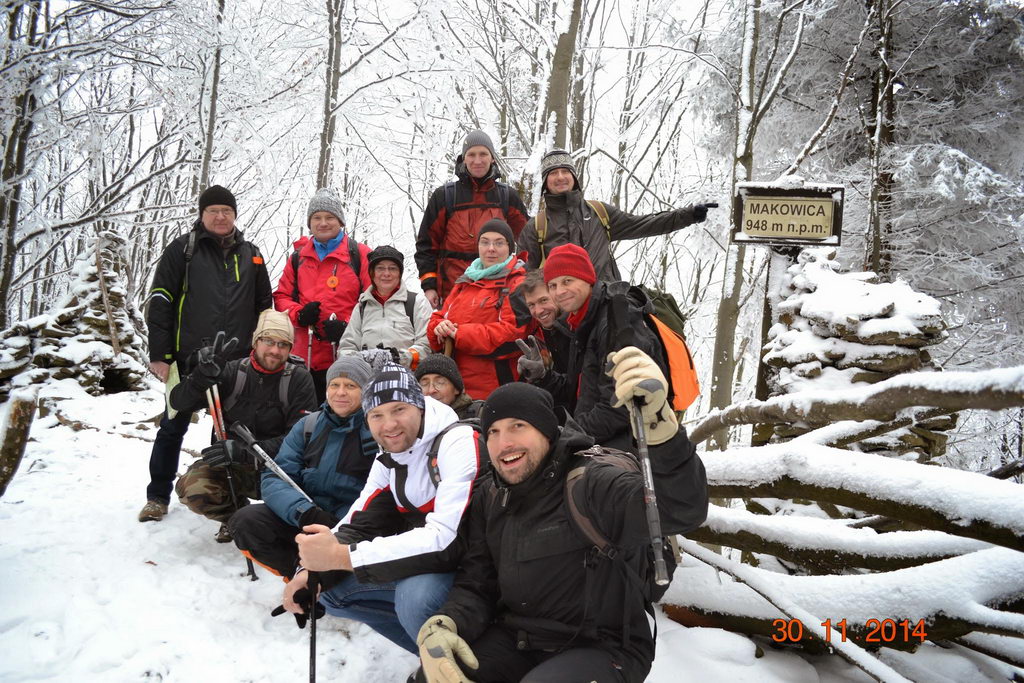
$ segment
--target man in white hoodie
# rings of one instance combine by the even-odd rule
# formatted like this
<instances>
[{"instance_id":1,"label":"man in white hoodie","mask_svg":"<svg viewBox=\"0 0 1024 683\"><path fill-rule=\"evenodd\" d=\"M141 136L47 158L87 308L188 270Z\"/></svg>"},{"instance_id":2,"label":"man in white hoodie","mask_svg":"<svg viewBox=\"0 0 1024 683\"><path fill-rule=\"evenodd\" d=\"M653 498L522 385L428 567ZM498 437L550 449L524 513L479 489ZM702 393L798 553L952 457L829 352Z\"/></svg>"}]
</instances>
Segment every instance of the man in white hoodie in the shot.
<instances>
[{"instance_id":1,"label":"man in white hoodie","mask_svg":"<svg viewBox=\"0 0 1024 683\"><path fill-rule=\"evenodd\" d=\"M446 601L461 552L457 532L481 464L476 434L469 425L455 424L458 418L451 408L424 395L414 375L404 367L388 363L363 389L362 402L368 425L382 452L374 463L361 494L334 531L323 525L306 525L297 539L301 568L285 588L283 606L297 615L305 612L294 595L307 586L308 574L304 569L322 572L320 601L330 615L361 621L408 651L417 654L416 636L423 623ZM440 438L435 462L429 462L428 454L436 438Z\"/></svg>"}]
</instances>

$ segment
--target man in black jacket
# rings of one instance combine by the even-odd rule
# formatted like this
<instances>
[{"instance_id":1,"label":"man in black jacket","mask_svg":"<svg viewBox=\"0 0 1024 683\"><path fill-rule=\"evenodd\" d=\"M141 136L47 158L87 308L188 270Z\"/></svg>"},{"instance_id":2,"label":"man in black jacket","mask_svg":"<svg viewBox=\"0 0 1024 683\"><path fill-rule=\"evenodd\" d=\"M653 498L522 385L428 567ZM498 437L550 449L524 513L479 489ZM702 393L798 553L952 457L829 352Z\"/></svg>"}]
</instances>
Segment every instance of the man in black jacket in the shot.
<instances>
[{"instance_id":1,"label":"man in black jacket","mask_svg":"<svg viewBox=\"0 0 1024 683\"><path fill-rule=\"evenodd\" d=\"M147 317L149 330L150 370L162 381L166 382L174 363L180 376L191 371L191 355L223 330L227 338L249 339L261 311L272 306L270 281L262 255L255 245L247 241L235 226L236 202L231 192L220 186L210 186L199 197L199 216L190 232L175 239L164 250L154 276ZM150 460L150 482L147 488L147 502L137 517L140 522L161 520L167 511L183 438L191 419L190 412L181 411L173 419L165 415L155 438ZM237 358L245 355L244 349L236 349Z\"/></svg>"},{"instance_id":2,"label":"man in black jacket","mask_svg":"<svg viewBox=\"0 0 1024 683\"><path fill-rule=\"evenodd\" d=\"M600 445L635 452L626 408L612 408L613 383L603 370L608 354L623 345L625 339L661 364L664 354L661 341L644 321L644 314L652 312L650 303L642 291L623 282L605 282L598 279L586 251L577 245L567 244L553 249L544 268L544 276L550 294L565 315L543 333L554 363L551 368L545 366L540 348L531 348L517 361L520 377L549 391L554 398L555 406L566 409L583 430ZM616 305L619 309L619 321L613 313Z\"/></svg>"},{"instance_id":3,"label":"man in black jacket","mask_svg":"<svg viewBox=\"0 0 1024 683\"><path fill-rule=\"evenodd\" d=\"M286 314L269 309L262 312L252 339L252 350L248 358L224 362L224 334L219 333L213 346L205 347L198 352L199 363L195 369L171 390L169 402L173 409L189 413L207 406L206 392L214 386L218 387L226 427L239 422L251 430L261 447L274 458L286 434L301 417L315 410L318 403L311 375L303 366L288 362L293 342L293 328ZM192 464L176 483L175 490L181 502L194 512L222 524L215 538L219 543L233 540L226 524L238 507L247 505L249 498L260 498L259 462L230 432L228 438L204 449L202 459ZM225 343L233 347L232 340Z\"/></svg>"},{"instance_id":4,"label":"man in black jacket","mask_svg":"<svg viewBox=\"0 0 1024 683\"><path fill-rule=\"evenodd\" d=\"M645 514L642 473L591 456L592 439L577 431L571 420L559 430L550 397L541 389L520 383L503 386L489 396L481 416L493 475L484 478L472 501L465 531L467 548L448 599L437 615L428 619L418 634L423 680L507 682L548 681L595 681L599 683L638 683L645 679L654 658L655 641L647 619L652 600L643 582L650 577L650 533ZM655 362L633 346L611 355L616 403L631 406L640 399L664 534L685 533L700 525L706 517L708 499L704 467L667 404L667 381ZM617 552L613 557L596 555L594 545L570 513L565 499L568 474L582 468L571 495L580 510ZM634 583L624 577L631 570L640 579Z\"/></svg>"},{"instance_id":5,"label":"man in black jacket","mask_svg":"<svg viewBox=\"0 0 1024 683\"><path fill-rule=\"evenodd\" d=\"M629 214L608 203L584 199L574 163L568 151L557 149L549 152L541 159L541 170L544 193L538 214L529 220L518 237L518 250L528 252L528 265L531 269L543 266L546 258L555 247L569 243L583 247L589 254L599 278L606 281L617 281L622 279L615 261L610 251L610 242L627 239L637 239L667 234L705 220L709 204L698 204L641 216Z\"/></svg>"}]
</instances>

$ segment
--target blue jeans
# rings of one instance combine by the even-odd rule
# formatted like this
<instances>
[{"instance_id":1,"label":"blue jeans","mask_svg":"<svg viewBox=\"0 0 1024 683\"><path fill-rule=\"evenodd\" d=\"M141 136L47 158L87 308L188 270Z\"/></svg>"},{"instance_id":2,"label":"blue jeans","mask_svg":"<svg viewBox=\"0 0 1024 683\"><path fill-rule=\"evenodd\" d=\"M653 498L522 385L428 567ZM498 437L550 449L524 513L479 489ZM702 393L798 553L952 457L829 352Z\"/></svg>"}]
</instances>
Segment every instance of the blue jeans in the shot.
<instances>
[{"instance_id":1,"label":"blue jeans","mask_svg":"<svg viewBox=\"0 0 1024 683\"><path fill-rule=\"evenodd\" d=\"M179 411L173 419L164 414L154 441L149 464L150 482L147 488L147 500L157 500L165 504L169 503L175 477L177 473L182 442L190 424L192 413L188 411Z\"/></svg>"},{"instance_id":2,"label":"blue jeans","mask_svg":"<svg viewBox=\"0 0 1024 683\"><path fill-rule=\"evenodd\" d=\"M446 600L454 579L454 573L436 573L411 576L394 582L382 584L360 584L354 574L350 574L339 584L321 594L320 599L328 614L365 623L382 635L413 654L419 654L415 642L418 632L427 619L437 613Z\"/></svg>"}]
</instances>

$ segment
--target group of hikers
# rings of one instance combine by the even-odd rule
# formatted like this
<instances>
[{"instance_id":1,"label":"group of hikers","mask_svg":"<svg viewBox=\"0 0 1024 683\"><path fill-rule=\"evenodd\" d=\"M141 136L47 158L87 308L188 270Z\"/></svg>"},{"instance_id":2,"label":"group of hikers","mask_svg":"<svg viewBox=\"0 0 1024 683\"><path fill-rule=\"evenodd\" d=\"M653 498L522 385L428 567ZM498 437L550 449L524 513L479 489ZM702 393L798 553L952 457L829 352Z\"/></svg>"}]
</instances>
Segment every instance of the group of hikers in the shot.
<instances>
[{"instance_id":1,"label":"group of hikers","mask_svg":"<svg viewBox=\"0 0 1024 683\"><path fill-rule=\"evenodd\" d=\"M286 580L281 604L301 625L319 613L361 621L421 660L409 681L643 681L654 659L652 566L662 550L675 568L670 543L653 550L647 479L633 454L649 459L664 537L689 531L704 522L708 499L703 467L678 420L671 369L644 292L621 281L609 242L664 234L706 219L708 204L637 217L583 196L572 155L557 149L542 157L543 201L532 218L515 190L500 182L494 147L485 132L469 132L455 163L457 179L434 190L419 229L415 257L422 293L408 290L404 281L405 256L389 244L370 249L347 233L341 199L329 189L317 190L307 206L307 234L297 239L274 291L261 251L236 228L236 198L220 185L202 191L194 227L165 247L155 274L147 313L151 371L168 385L167 407L152 448L147 499L138 521L160 521L167 514L172 488L186 508L220 523L215 540L234 543L247 558ZM194 412L206 407L215 415L215 441L178 477L181 444Z\"/></svg>"}]
</instances>

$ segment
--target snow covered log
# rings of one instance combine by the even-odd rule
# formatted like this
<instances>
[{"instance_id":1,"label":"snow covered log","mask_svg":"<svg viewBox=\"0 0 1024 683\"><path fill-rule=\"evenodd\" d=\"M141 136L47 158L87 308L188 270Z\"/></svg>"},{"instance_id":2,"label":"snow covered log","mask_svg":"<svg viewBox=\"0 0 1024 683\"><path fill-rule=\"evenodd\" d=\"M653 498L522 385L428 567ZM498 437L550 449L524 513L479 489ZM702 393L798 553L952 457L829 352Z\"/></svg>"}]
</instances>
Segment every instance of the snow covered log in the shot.
<instances>
[{"instance_id":1,"label":"snow covered log","mask_svg":"<svg viewBox=\"0 0 1024 683\"><path fill-rule=\"evenodd\" d=\"M799 564L816 573L840 573L856 567L880 571L900 569L949 558L990 547L987 543L930 530L879 533L872 529L852 528L840 521L797 516L759 515L740 509L733 509L712 505L705 525L685 536L695 541L753 552L770 554L782 560Z\"/></svg>"},{"instance_id":2,"label":"snow covered log","mask_svg":"<svg viewBox=\"0 0 1024 683\"><path fill-rule=\"evenodd\" d=\"M862 420L893 421L901 410L914 407L932 407L951 412L967 409L997 410L1024 406L1024 365L1010 368L968 372L921 372L905 374L866 387L852 387L842 392L820 391L778 396L765 401L747 400L710 414L690 432L690 439L698 444L722 427L749 424L777 424L799 422L825 424L841 420Z\"/></svg>"},{"instance_id":3,"label":"snow covered log","mask_svg":"<svg viewBox=\"0 0 1024 683\"><path fill-rule=\"evenodd\" d=\"M3 423L0 427L0 498L4 494L8 485L13 478L23 457L28 439L31 425L35 415L37 391L33 389L14 391L9 399Z\"/></svg>"},{"instance_id":4,"label":"snow covered log","mask_svg":"<svg viewBox=\"0 0 1024 683\"><path fill-rule=\"evenodd\" d=\"M991 548L924 565L885 573L814 576L789 576L752 567L713 554L691 541L682 539L683 561L675 573L672 584L661 602L667 615L683 624L720 627L769 637L778 632L777 619L801 618L804 638L826 641L822 621L831 620L830 645L836 646L840 637L836 624L844 619L847 638L868 646L913 649L922 639L897 628L897 638L865 642L874 627L872 620L917 623L923 620L923 633L928 640L948 640L976 632L1018 637L1024 636L1024 614L1017 612L1024 589L1024 554L1001 548ZM720 568L726 568L738 581L721 576ZM780 642L799 640L787 637Z\"/></svg>"},{"instance_id":5,"label":"snow covered log","mask_svg":"<svg viewBox=\"0 0 1024 683\"><path fill-rule=\"evenodd\" d=\"M839 505L914 523L923 527L1024 551L1024 498L1019 485L974 473L908 462L865 453L855 453L817 445L787 443L709 453L702 456L707 472L710 496L715 497L762 497L807 499Z\"/></svg>"}]
</instances>

